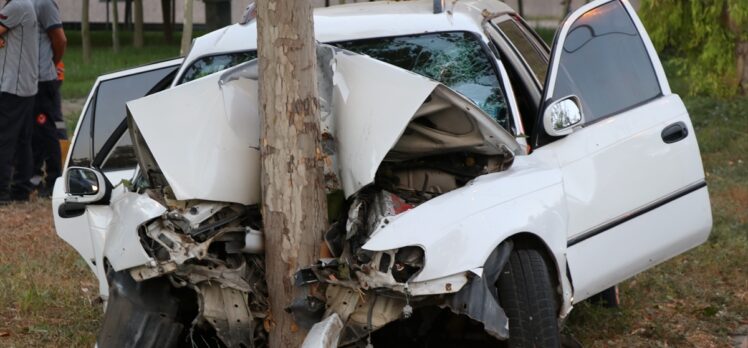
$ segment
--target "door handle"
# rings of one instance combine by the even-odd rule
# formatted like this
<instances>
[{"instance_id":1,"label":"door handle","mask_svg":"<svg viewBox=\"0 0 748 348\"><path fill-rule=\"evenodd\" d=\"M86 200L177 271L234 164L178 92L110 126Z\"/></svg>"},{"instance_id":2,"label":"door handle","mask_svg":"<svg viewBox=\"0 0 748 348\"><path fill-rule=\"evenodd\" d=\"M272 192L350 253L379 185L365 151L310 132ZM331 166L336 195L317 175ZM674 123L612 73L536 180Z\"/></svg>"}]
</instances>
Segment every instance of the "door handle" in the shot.
<instances>
[{"instance_id":1,"label":"door handle","mask_svg":"<svg viewBox=\"0 0 748 348\"><path fill-rule=\"evenodd\" d=\"M661 136L663 140L666 144L674 143L686 138L688 135L688 129L684 122L680 121L669 125L662 130Z\"/></svg>"}]
</instances>

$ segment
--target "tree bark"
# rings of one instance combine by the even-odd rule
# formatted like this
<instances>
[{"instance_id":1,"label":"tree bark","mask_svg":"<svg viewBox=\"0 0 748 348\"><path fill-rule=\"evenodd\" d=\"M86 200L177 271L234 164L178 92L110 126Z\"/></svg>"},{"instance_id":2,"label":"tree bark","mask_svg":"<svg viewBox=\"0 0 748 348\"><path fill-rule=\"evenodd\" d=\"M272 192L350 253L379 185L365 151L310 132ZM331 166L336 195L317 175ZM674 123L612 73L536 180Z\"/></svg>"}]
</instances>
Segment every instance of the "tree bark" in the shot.
<instances>
[{"instance_id":1,"label":"tree bark","mask_svg":"<svg viewBox=\"0 0 748 348\"><path fill-rule=\"evenodd\" d=\"M113 52L118 53L120 49L119 28L119 17L118 4L117 0L112 0L112 32Z\"/></svg>"},{"instance_id":2,"label":"tree bark","mask_svg":"<svg viewBox=\"0 0 748 348\"><path fill-rule=\"evenodd\" d=\"M181 42L181 49L180 51L182 55L186 55L190 47L192 39L193 19L193 4L194 0L184 0L184 7L183 26Z\"/></svg>"},{"instance_id":3,"label":"tree bark","mask_svg":"<svg viewBox=\"0 0 748 348\"><path fill-rule=\"evenodd\" d=\"M266 278L270 295L271 317L270 347L299 347L306 334L284 309L290 305L293 299L305 295L302 290L294 287L293 275L300 268L312 264L318 257L320 240L327 224L326 196L324 186L323 163L320 158L319 104L317 95L316 56L311 5L310 1L286 0L259 0L257 4L260 101L260 111L263 118L263 135L261 141L263 203L262 210L266 250Z\"/></svg>"},{"instance_id":4,"label":"tree bark","mask_svg":"<svg viewBox=\"0 0 748 348\"><path fill-rule=\"evenodd\" d=\"M163 25L163 29L164 39L166 43L171 43L173 40L173 26L172 19L171 15L172 11L171 5L172 1L170 0L161 0L162 17Z\"/></svg>"},{"instance_id":5,"label":"tree bark","mask_svg":"<svg viewBox=\"0 0 748 348\"><path fill-rule=\"evenodd\" d=\"M89 0L82 0L81 30L82 48L83 62L87 64L91 62L91 41L90 34L89 11Z\"/></svg>"},{"instance_id":6,"label":"tree bark","mask_svg":"<svg viewBox=\"0 0 748 348\"><path fill-rule=\"evenodd\" d=\"M517 0L518 8L518 10L519 16L524 18L524 7L523 0Z\"/></svg>"},{"instance_id":7,"label":"tree bark","mask_svg":"<svg viewBox=\"0 0 748 348\"><path fill-rule=\"evenodd\" d=\"M133 13L134 21L133 47L137 48L142 48L144 45L144 21L143 4L143 0L134 0L133 7L134 15Z\"/></svg>"},{"instance_id":8,"label":"tree bark","mask_svg":"<svg viewBox=\"0 0 748 348\"><path fill-rule=\"evenodd\" d=\"M722 18L723 24L734 36L736 67L736 74L735 76L739 94L743 96L748 96L748 29L743 25L734 20L727 1L724 1L722 9Z\"/></svg>"},{"instance_id":9,"label":"tree bark","mask_svg":"<svg viewBox=\"0 0 748 348\"><path fill-rule=\"evenodd\" d=\"M738 81L739 93L743 96L748 96L748 41L742 41L738 39L736 43L736 55L737 67L736 74Z\"/></svg>"}]
</instances>

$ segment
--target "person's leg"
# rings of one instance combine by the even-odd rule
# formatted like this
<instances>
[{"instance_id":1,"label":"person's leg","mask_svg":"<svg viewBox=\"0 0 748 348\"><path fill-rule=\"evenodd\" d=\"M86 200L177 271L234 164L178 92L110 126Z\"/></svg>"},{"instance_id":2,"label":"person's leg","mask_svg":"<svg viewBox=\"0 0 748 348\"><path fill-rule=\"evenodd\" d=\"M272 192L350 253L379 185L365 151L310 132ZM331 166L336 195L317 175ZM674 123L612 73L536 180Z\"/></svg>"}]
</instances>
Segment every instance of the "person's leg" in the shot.
<instances>
[{"instance_id":1,"label":"person's leg","mask_svg":"<svg viewBox=\"0 0 748 348\"><path fill-rule=\"evenodd\" d=\"M49 153L46 164L46 189L51 194L55 182L62 174L62 164L60 140L67 139L67 133L61 107L60 81L50 81L49 86L50 106L48 112L50 120L47 130L47 134L56 136L50 136L50 141L48 149Z\"/></svg>"},{"instance_id":2,"label":"person's leg","mask_svg":"<svg viewBox=\"0 0 748 348\"><path fill-rule=\"evenodd\" d=\"M36 175L42 179L38 186L39 187L38 194L41 197L48 197L51 193L55 180L61 175L61 152L59 140L61 135L66 137L66 133L60 133L58 129L58 124L64 123L61 121L57 121L62 119L61 112L58 107L59 101L59 85L57 81L39 82L39 90L35 100L34 113L35 117L32 147L34 155L34 177L31 179L33 184L37 179Z\"/></svg>"},{"instance_id":3,"label":"person's leg","mask_svg":"<svg viewBox=\"0 0 748 348\"><path fill-rule=\"evenodd\" d=\"M15 169L13 175L13 181L11 189L11 199L23 201L28 200L32 187L30 181L32 175L33 161L31 143L33 122L35 118L33 114L34 97L19 97L19 104L18 111L21 118L21 124L16 146L14 159Z\"/></svg>"},{"instance_id":4,"label":"person's leg","mask_svg":"<svg viewBox=\"0 0 748 348\"><path fill-rule=\"evenodd\" d=\"M25 119L24 114L19 112L19 97L6 93L0 93L0 202L6 202L10 200L10 188L13 169L13 161L20 131Z\"/></svg>"}]
</instances>

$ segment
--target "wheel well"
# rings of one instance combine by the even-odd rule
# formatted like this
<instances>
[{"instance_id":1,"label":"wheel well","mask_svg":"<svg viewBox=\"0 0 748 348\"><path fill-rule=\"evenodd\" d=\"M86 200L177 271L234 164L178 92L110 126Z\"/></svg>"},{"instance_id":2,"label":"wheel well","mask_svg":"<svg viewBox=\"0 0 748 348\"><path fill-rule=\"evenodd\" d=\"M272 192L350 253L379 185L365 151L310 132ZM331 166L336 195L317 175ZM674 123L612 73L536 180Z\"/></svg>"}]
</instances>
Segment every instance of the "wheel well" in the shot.
<instances>
[{"instance_id":1,"label":"wheel well","mask_svg":"<svg viewBox=\"0 0 748 348\"><path fill-rule=\"evenodd\" d=\"M556 271L550 275L553 285L556 290L557 298L559 306L559 311L563 301L563 292L560 287L561 283L559 278L562 274L566 274L566 270L561 270L551 250L545 242L538 235L528 232L521 232L506 239L511 240L514 244L515 249L519 248L534 249L539 251L547 263L552 266L552 270Z\"/></svg>"}]
</instances>

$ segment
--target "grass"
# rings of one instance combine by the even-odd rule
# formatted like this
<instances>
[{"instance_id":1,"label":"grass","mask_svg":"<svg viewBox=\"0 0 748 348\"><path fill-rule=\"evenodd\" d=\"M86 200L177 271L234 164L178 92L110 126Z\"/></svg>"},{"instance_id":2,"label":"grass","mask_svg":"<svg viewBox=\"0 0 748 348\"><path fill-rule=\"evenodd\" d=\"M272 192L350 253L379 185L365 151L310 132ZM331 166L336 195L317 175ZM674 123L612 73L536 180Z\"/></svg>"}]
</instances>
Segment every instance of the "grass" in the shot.
<instances>
[{"instance_id":1,"label":"grass","mask_svg":"<svg viewBox=\"0 0 748 348\"><path fill-rule=\"evenodd\" d=\"M76 99L86 97L97 77L104 74L179 56L179 46L177 41L181 34L175 33L175 43L166 44L161 34L157 32L145 32L145 49L137 49L132 46L132 34L124 31L120 36L121 47L119 53L113 53L110 32L98 31L92 33L92 61L88 64L83 64L80 32L76 31L68 31L67 34L69 42L67 51L64 58L66 69L66 79L62 88L62 94L64 99Z\"/></svg>"},{"instance_id":2,"label":"grass","mask_svg":"<svg viewBox=\"0 0 748 348\"><path fill-rule=\"evenodd\" d=\"M49 200L40 200L35 202L0 208L0 285L0 347L92 347L102 310L95 300L98 284L89 269L78 255L66 244L55 235Z\"/></svg>"}]
</instances>

